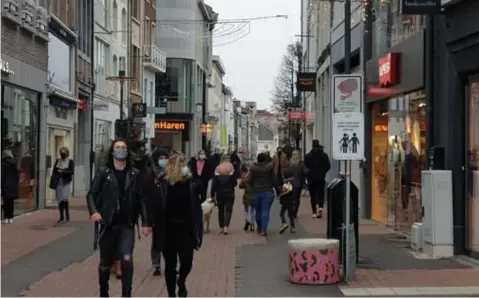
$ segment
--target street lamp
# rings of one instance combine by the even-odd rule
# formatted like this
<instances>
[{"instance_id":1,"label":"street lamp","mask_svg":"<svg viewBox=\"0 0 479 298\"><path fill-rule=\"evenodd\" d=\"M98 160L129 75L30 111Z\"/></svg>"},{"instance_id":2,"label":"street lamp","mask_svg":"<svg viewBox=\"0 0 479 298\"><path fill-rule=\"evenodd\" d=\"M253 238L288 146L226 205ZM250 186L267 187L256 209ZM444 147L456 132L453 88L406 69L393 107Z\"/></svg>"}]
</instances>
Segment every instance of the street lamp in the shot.
<instances>
[{"instance_id":1,"label":"street lamp","mask_svg":"<svg viewBox=\"0 0 479 298\"><path fill-rule=\"evenodd\" d=\"M124 118L124 112L123 108L124 102L124 79L126 74L125 65L125 60L126 60L124 56L120 56L122 57L119 57L119 66L118 77L120 78L119 83L120 81L120 120L123 120Z\"/></svg>"}]
</instances>

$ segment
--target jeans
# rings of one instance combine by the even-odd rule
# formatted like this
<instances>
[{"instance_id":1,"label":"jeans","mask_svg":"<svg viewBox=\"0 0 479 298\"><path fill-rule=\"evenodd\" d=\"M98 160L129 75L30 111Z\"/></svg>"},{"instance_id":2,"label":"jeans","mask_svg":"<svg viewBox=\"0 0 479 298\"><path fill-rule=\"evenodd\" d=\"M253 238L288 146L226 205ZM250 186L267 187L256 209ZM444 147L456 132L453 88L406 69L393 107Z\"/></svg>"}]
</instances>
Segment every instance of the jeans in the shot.
<instances>
[{"instance_id":1,"label":"jeans","mask_svg":"<svg viewBox=\"0 0 479 298\"><path fill-rule=\"evenodd\" d=\"M135 241L135 231L133 226L125 225L120 225L118 226L107 226L101 233L102 235L99 241L100 256L99 275L100 297L109 297L109 286L110 268L118 256L118 252L119 250L121 255L122 279L122 297L131 297L133 276L133 262L132 258Z\"/></svg>"},{"instance_id":2,"label":"jeans","mask_svg":"<svg viewBox=\"0 0 479 298\"><path fill-rule=\"evenodd\" d=\"M324 180L320 181L308 181L308 185L310 196L312 213L316 215L318 206L321 210L323 208L324 204L325 185L325 181Z\"/></svg>"},{"instance_id":3,"label":"jeans","mask_svg":"<svg viewBox=\"0 0 479 298\"><path fill-rule=\"evenodd\" d=\"M229 227L232 215L234 201L234 197L226 197L224 198L218 198L218 216L219 224L220 228Z\"/></svg>"},{"instance_id":4,"label":"jeans","mask_svg":"<svg viewBox=\"0 0 479 298\"><path fill-rule=\"evenodd\" d=\"M158 251L155 247L156 238L161 236L160 234L159 236L159 231L157 227L153 227L152 231L151 250L151 256L152 266L159 269L161 264L161 251Z\"/></svg>"},{"instance_id":5,"label":"jeans","mask_svg":"<svg viewBox=\"0 0 479 298\"><path fill-rule=\"evenodd\" d=\"M167 222L165 232L165 240L163 250L163 254L165 265L165 280L169 297L176 297L176 286L178 285L179 290L178 295L180 297L186 297L186 280L193 266L193 262L194 248L192 242L190 224L186 223ZM177 277L177 264L179 258L180 267Z\"/></svg>"},{"instance_id":6,"label":"jeans","mask_svg":"<svg viewBox=\"0 0 479 298\"><path fill-rule=\"evenodd\" d=\"M255 209L256 221L257 226L261 231L265 231L268 226L270 215L270 211L272 204L274 200L274 192L264 192L262 193L257 193L253 194L253 204L252 204Z\"/></svg>"},{"instance_id":7,"label":"jeans","mask_svg":"<svg viewBox=\"0 0 479 298\"><path fill-rule=\"evenodd\" d=\"M244 205L244 212L245 220L251 223L254 223L255 221L255 210L253 206L248 205Z\"/></svg>"}]
</instances>

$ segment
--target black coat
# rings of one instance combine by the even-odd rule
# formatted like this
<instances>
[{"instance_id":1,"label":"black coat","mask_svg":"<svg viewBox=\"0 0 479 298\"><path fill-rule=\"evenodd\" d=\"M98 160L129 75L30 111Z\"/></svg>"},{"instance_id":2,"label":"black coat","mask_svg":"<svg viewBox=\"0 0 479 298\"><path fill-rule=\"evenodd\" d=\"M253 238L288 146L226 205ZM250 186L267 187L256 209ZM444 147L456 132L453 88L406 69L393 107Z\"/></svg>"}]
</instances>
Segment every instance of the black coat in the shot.
<instances>
[{"instance_id":1,"label":"black coat","mask_svg":"<svg viewBox=\"0 0 479 298\"><path fill-rule=\"evenodd\" d=\"M157 230L158 237L155 237L154 248L159 251L162 251L164 243L164 239L166 222L166 210L168 198L168 182L162 174L161 176L155 179L154 186L148 189L151 204L149 207L149 214L154 220L154 226ZM181 184L187 184L190 190L191 209L191 221L192 225L191 234L193 247L197 250L201 247L203 236L203 215L200 201L195 193L195 187L193 179L189 178Z\"/></svg>"},{"instance_id":2,"label":"black coat","mask_svg":"<svg viewBox=\"0 0 479 298\"><path fill-rule=\"evenodd\" d=\"M59 161L59 159L57 159L54 165L52 175L56 175L63 180L64 183L68 183L72 181L73 176L74 172L74 163L72 159L69 159L68 168L64 169L60 172L59 173L59 169L56 167Z\"/></svg>"},{"instance_id":3,"label":"black coat","mask_svg":"<svg viewBox=\"0 0 479 298\"><path fill-rule=\"evenodd\" d=\"M204 160L205 163L203 167L201 175L198 175L197 170L197 164L196 166L197 159L193 157L190 161L189 165L191 173L193 178L196 182L200 181L202 183L206 183L211 179L212 171L214 170L207 159Z\"/></svg>"},{"instance_id":4,"label":"black coat","mask_svg":"<svg viewBox=\"0 0 479 298\"><path fill-rule=\"evenodd\" d=\"M14 158L9 157L7 158L3 158L1 162L1 197L9 199L18 199L19 197L18 187L19 183L19 172Z\"/></svg>"},{"instance_id":5,"label":"black coat","mask_svg":"<svg viewBox=\"0 0 479 298\"><path fill-rule=\"evenodd\" d=\"M227 175L221 175L217 174L212 178L211 191L211 197L217 198L215 200L220 200L228 198L233 198L234 200L235 194L235 188L237 185L237 177L232 173Z\"/></svg>"},{"instance_id":6,"label":"black coat","mask_svg":"<svg viewBox=\"0 0 479 298\"><path fill-rule=\"evenodd\" d=\"M90 214L98 213L102 216L103 224L110 225L116 210L118 201L120 198L120 189L114 173L108 166L100 169L96 174L93 180L89 191L87 195L87 203ZM142 220L142 226L149 226L148 218L146 208L146 201L144 198L141 185L137 177L139 173L137 169L131 169L126 172L125 195L129 205L128 220L132 225L138 223L138 217L141 216Z\"/></svg>"},{"instance_id":7,"label":"black coat","mask_svg":"<svg viewBox=\"0 0 479 298\"><path fill-rule=\"evenodd\" d=\"M304 164L307 170L307 174L308 184L324 181L327 174L331 167L331 165L328 154L324 151L322 147L318 148L314 148L306 155Z\"/></svg>"}]
</instances>

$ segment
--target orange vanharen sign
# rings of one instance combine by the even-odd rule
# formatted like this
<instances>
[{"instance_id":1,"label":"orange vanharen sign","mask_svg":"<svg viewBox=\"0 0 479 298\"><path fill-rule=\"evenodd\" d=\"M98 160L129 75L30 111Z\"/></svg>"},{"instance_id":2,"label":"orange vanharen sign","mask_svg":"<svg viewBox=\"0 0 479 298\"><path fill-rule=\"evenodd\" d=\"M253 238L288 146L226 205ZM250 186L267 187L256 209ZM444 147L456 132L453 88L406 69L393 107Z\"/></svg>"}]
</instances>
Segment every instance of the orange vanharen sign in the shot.
<instances>
[{"instance_id":1,"label":"orange vanharen sign","mask_svg":"<svg viewBox=\"0 0 479 298\"><path fill-rule=\"evenodd\" d=\"M184 122L178 122L160 121L156 121L154 125L155 130L172 130L181 131L186 129L186 126Z\"/></svg>"}]
</instances>

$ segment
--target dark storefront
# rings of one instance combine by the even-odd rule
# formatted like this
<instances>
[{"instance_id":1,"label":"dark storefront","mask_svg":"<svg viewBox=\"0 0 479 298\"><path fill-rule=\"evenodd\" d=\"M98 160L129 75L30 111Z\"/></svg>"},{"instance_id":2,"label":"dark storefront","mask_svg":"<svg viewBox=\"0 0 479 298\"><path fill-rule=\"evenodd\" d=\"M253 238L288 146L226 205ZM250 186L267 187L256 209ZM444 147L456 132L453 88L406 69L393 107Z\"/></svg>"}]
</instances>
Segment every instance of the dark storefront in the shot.
<instances>
[{"instance_id":1,"label":"dark storefront","mask_svg":"<svg viewBox=\"0 0 479 298\"><path fill-rule=\"evenodd\" d=\"M29 20L23 20L18 17L18 11L15 15L11 10L12 6L3 7L2 16L2 53L0 61L1 71L1 126L2 150L9 150L15 158L19 174L19 182L18 187L19 197L15 202L15 214L25 213L44 206L46 185L45 178L45 122L44 95L46 91L48 46L48 33L46 27L47 11L43 8L37 7L37 18Z\"/></svg>"},{"instance_id":2,"label":"dark storefront","mask_svg":"<svg viewBox=\"0 0 479 298\"><path fill-rule=\"evenodd\" d=\"M368 91L367 109L370 116L367 122L366 132L369 136L369 163L368 188L369 192L366 196L366 209L370 209L370 217L374 220L404 233L410 233L411 226L414 222L421 221L421 169L425 169L426 137L426 100L424 90L424 31L421 30L407 39L388 49L386 53L370 60L366 63Z\"/></svg>"},{"instance_id":3,"label":"dark storefront","mask_svg":"<svg viewBox=\"0 0 479 298\"><path fill-rule=\"evenodd\" d=\"M479 141L479 89L479 61L478 57L479 49L479 1L458 1L454 5L445 7L445 13L436 16L434 24L434 81L434 105L432 110L434 127L433 132L433 145L445 147L445 168L452 171L453 183L454 246L456 254L461 253L469 253L479 258L479 178L478 163Z\"/></svg>"}]
</instances>

